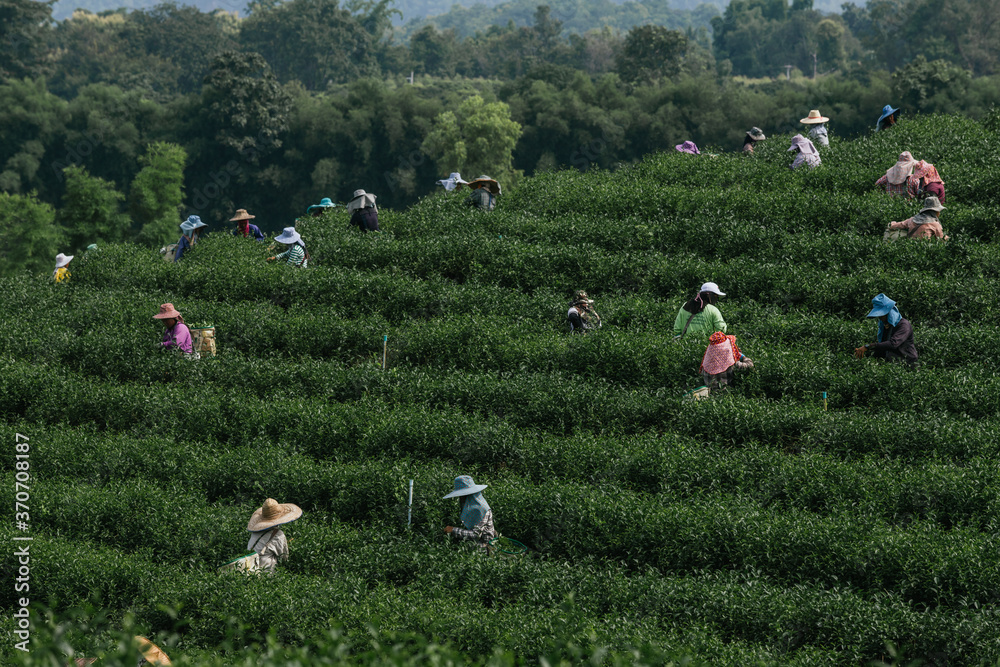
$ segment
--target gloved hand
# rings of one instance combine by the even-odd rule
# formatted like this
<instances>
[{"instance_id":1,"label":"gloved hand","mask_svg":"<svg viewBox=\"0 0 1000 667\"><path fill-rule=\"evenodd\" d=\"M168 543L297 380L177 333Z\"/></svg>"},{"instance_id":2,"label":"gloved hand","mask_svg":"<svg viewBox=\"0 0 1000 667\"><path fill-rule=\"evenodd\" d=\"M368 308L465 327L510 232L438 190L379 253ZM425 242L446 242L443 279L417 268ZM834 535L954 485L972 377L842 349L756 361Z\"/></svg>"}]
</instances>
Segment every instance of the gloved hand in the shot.
<instances>
[{"instance_id":1,"label":"gloved hand","mask_svg":"<svg viewBox=\"0 0 1000 667\"><path fill-rule=\"evenodd\" d=\"M863 359L867 350L864 346L854 349L854 357L857 359Z\"/></svg>"}]
</instances>

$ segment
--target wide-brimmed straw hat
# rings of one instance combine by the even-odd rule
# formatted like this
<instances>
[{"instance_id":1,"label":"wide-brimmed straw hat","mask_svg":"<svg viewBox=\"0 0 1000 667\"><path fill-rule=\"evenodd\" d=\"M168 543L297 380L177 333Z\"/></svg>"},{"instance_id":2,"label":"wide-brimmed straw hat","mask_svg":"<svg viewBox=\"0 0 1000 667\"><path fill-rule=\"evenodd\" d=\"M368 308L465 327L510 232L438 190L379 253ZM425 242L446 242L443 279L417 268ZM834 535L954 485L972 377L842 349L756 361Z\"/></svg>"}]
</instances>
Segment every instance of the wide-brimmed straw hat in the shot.
<instances>
[{"instance_id":1,"label":"wide-brimmed straw hat","mask_svg":"<svg viewBox=\"0 0 1000 667\"><path fill-rule=\"evenodd\" d=\"M316 205L312 205L307 208L307 213L311 212L313 209L320 208L332 208L338 206L329 198L323 198L320 203Z\"/></svg>"},{"instance_id":2,"label":"wide-brimmed straw hat","mask_svg":"<svg viewBox=\"0 0 1000 667\"><path fill-rule=\"evenodd\" d=\"M485 188L495 195L501 194L501 187L498 181L486 175L481 175L466 184L472 189Z\"/></svg>"},{"instance_id":3,"label":"wide-brimmed straw hat","mask_svg":"<svg viewBox=\"0 0 1000 667\"><path fill-rule=\"evenodd\" d=\"M920 210L920 214L928 210L932 210L938 212L946 208L940 201L938 197L934 196L930 196L924 199L922 208Z\"/></svg>"},{"instance_id":4,"label":"wide-brimmed straw hat","mask_svg":"<svg viewBox=\"0 0 1000 667\"><path fill-rule=\"evenodd\" d=\"M675 149L680 152L692 154L700 154L699 149L693 141L684 141L682 144L675 145Z\"/></svg>"},{"instance_id":5,"label":"wide-brimmed straw hat","mask_svg":"<svg viewBox=\"0 0 1000 667\"><path fill-rule=\"evenodd\" d=\"M358 189L354 191L352 198L347 207L349 211L365 208L376 206L376 201L377 196L366 192L364 189Z\"/></svg>"},{"instance_id":6,"label":"wide-brimmed straw hat","mask_svg":"<svg viewBox=\"0 0 1000 667\"><path fill-rule=\"evenodd\" d=\"M163 666L173 665L169 658L160 648L144 637L136 636L134 638L138 644L140 651L147 662L152 665Z\"/></svg>"},{"instance_id":7,"label":"wide-brimmed straw hat","mask_svg":"<svg viewBox=\"0 0 1000 667\"><path fill-rule=\"evenodd\" d=\"M247 210L243 209L238 209L234 217L230 218L230 221L238 221L254 219L256 216L248 214Z\"/></svg>"},{"instance_id":8,"label":"wide-brimmed straw hat","mask_svg":"<svg viewBox=\"0 0 1000 667\"><path fill-rule=\"evenodd\" d=\"M279 236L275 237L274 241L285 244L294 244L301 241L301 237L294 227L286 227Z\"/></svg>"},{"instance_id":9,"label":"wide-brimmed straw hat","mask_svg":"<svg viewBox=\"0 0 1000 667\"><path fill-rule=\"evenodd\" d=\"M56 261L56 269L61 268L67 266L70 262L75 256L73 255L66 255L62 253L58 253L55 259Z\"/></svg>"},{"instance_id":10,"label":"wide-brimmed straw hat","mask_svg":"<svg viewBox=\"0 0 1000 667\"><path fill-rule=\"evenodd\" d=\"M302 509L296 505L289 503L281 504L271 498L264 500L264 504L253 513L248 523L248 532L258 532L294 521L302 516Z\"/></svg>"},{"instance_id":11,"label":"wide-brimmed straw hat","mask_svg":"<svg viewBox=\"0 0 1000 667\"><path fill-rule=\"evenodd\" d=\"M179 312L174 307L172 303L165 303L160 306L159 313L153 316L154 319L164 319L177 318L181 316Z\"/></svg>"},{"instance_id":12,"label":"wide-brimmed straw hat","mask_svg":"<svg viewBox=\"0 0 1000 667\"><path fill-rule=\"evenodd\" d=\"M821 115L819 110L811 110L806 118L800 119L800 123L805 124L816 124L828 122L830 119Z\"/></svg>"},{"instance_id":13,"label":"wide-brimmed straw hat","mask_svg":"<svg viewBox=\"0 0 1000 667\"><path fill-rule=\"evenodd\" d=\"M716 283L712 282L707 282L701 285L699 292L708 292L716 294L720 296L725 296L726 294L722 292Z\"/></svg>"},{"instance_id":14,"label":"wide-brimmed straw hat","mask_svg":"<svg viewBox=\"0 0 1000 667\"><path fill-rule=\"evenodd\" d=\"M454 490L443 497L445 499L471 495L478 493L487 488L488 485L476 484L471 476L465 475L455 477L454 484Z\"/></svg>"},{"instance_id":15,"label":"wide-brimmed straw hat","mask_svg":"<svg viewBox=\"0 0 1000 667\"><path fill-rule=\"evenodd\" d=\"M756 141L761 141L766 139L766 137L760 128L756 127L752 127L746 134Z\"/></svg>"}]
</instances>

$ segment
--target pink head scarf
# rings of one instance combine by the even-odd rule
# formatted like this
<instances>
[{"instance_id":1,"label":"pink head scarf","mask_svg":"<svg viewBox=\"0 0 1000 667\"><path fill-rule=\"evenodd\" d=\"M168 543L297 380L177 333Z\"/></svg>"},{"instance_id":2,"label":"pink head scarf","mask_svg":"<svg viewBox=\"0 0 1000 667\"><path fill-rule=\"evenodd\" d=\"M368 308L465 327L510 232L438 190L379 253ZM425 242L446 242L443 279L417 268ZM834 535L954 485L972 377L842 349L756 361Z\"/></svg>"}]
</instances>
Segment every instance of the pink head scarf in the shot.
<instances>
[{"instance_id":1,"label":"pink head scarf","mask_svg":"<svg viewBox=\"0 0 1000 667\"><path fill-rule=\"evenodd\" d=\"M913 176L918 179L923 178L926 184L937 182L943 184L943 181L939 175L937 170L934 165L921 160L921 161L916 162L913 172Z\"/></svg>"},{"instance_id":2,"label":"pink head scarf","mask_svg":"<svg viewBox=\"0 0 1000 667\"><path fill-rule=\"evenodd\" d=\"M913 171L915 163L914 159L909 151L905 151L900 154L896 164L886 171L886 176L889 183L895 185L903 184Z\"/></svg>"},{"instance_id":3,"label":"pink head scarf","mask_svg":"<svg viewBox=\"0 0 1000 667\"><path fill-rule=\"evenodd\" d=\"M721 332L714 332L709 340L709 345L703 357L701 370L712 375L724 372L736 363L743 355L736 344L735 335L728 336Z\"/></svg>"}]
</instances>

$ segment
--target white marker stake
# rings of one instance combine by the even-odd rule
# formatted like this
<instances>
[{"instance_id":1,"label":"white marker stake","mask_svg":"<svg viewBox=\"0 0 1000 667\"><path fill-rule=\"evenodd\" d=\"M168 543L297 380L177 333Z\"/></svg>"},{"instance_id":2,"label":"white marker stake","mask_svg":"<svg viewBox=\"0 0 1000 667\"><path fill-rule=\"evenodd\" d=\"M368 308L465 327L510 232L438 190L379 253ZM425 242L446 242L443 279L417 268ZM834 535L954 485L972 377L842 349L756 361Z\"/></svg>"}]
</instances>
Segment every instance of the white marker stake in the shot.
<instances>
[{"instance_id":1,"label":"white marker stake","mask_svg":"<svg viewBox=\"0 0 1000 667\"><path fill-rule=\"evenodd\" d=\"M411 526L412 512L413 486L413 478L409 482L409 492L408 515L408 526Z\"/></svg>"},{"instance_id":2,"label":"white marker stake","mask_svg":"<svg viewBox=\"0 0 1000 667\"><path fill-rule=\"evenodd\" d=\"M382 370L384 371L386 367L387 345L387 335L384 335L383 359Z\"/></svg>"}]
</instances>

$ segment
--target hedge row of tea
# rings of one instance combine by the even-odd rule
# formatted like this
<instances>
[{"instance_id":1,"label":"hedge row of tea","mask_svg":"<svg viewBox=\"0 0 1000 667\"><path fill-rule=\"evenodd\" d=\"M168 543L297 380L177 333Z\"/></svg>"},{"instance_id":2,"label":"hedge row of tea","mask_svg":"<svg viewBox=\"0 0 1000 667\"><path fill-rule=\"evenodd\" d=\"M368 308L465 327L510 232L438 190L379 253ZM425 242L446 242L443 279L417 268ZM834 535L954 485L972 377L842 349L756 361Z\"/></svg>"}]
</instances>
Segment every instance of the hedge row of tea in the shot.
<instances>
[{"instance_id":1,"label":"hedge row of tea","mask_svg":"<svg viewBox=\"0 0 1000 667\"><path fill-rule=\"evenodd\" d=\"M121 632L157 636L180 665L632 663L849 665L914 656L933 664L980 664L1000 660L1000 551L996 531L1000 486L1000 379L996 372L1000 255L993 233L1000 215L1000 163L995 132L966 119L938 117L903 121L890 132L824 149L821 169L793 174L782 138L770 138L752 157L663 154L612 173L561 172L532 178L487 216L464 208L461 195L441 193L404 212L382 212L382 235L357 235L339 210L298 224L313 256L308 271L266 264L266 246L212 234L175 265L137 246L106 246L75 259L71 283L56 286L40 275L5 280L0 315L0 430L5 443L24 433L31 443L32 598L37 604L33 654L0 648L3 663L41 665L69 647L125 665L129 650ZM757 364L727 396L690 404L682 396L696 385L703 341L673 342L673 322L683 298L708 279L728 292L720 307L742 348ZM943 224L952 241L883 243L881 229L916 212L917 204L873 193L870 186L903 149L938 165L949 191ZM272 578L219 577L214 567L243 552L247 517L268 496L304 507L304 517L289 527L291 560ZM454 502L440 499L462 472L484 483L501 532L530 546L529 555L506 559L450 542L440 529L459 520ZM888 293L914 325L923 364L919 371L852 358L851 350L876 335L864 313L876 292ZM160 328L150 317L168 300L192 323L216 326L219 357L192 363L159 350ZM606 325L588 336L568 336L563 318L572 289L587 289ZM17 576L10 558L0 565L6 582ZM406 495L410 478L415 487L410 526Z\"/></svg>"}]
</instances>

